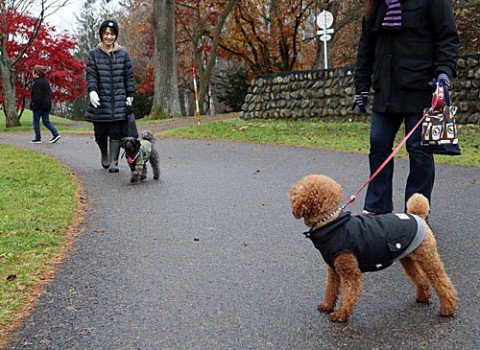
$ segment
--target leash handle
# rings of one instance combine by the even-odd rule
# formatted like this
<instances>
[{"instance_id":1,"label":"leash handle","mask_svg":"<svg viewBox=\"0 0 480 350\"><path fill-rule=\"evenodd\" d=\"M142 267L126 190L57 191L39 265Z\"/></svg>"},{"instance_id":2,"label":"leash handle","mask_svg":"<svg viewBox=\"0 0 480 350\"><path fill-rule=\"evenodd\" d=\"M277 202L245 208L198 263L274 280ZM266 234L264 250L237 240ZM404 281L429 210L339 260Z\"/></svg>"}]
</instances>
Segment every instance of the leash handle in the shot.
<instances>
[{"instance_id":1,"label":"leash handle","mask_svg":"<svg viewBox=\"0 0 480 350\"><path fill-rule=\"evenodd\" d=\"M378 168L370 178L357 190L355 194L351 196L350 200L345 203L342 207L343 209L355 201L356 198L363 189L371 182L388 163L395 155L406 142L408 139L423 121L426 117L433 109L435 107L432 107L426 111L414 127L410 131L401 141L393 151L386 159Z\"/></svg>"}]
</instances>

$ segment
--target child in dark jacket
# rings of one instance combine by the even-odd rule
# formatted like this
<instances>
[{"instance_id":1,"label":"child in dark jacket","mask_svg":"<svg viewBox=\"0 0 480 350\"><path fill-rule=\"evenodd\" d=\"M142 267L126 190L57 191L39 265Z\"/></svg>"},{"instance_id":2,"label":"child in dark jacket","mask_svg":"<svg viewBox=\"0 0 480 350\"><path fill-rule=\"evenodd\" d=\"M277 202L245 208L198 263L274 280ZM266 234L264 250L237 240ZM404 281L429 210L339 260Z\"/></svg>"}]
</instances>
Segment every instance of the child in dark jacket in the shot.
<instances>
[{"instance_id":1,"label":"child in dark jacket","mask_svg":"<svg viewBox=\"0 0 480 350\"><path fill-rule=\"evenodd\" d=\"M30 107L33 112L33 123L35 135L35 139L32 140L31 143L41 143L40 120L41 118L45 127L52 133L52 137L49 143L56 143L61 137L56 128L54 127L49 118L49 114L51 110L52 103L51 96L51 90L49 82L45 77L47 71L47 67L39 65L35 65L33 71L34 80L31 91L31 105Z\"/></svg>"}]
</instances>

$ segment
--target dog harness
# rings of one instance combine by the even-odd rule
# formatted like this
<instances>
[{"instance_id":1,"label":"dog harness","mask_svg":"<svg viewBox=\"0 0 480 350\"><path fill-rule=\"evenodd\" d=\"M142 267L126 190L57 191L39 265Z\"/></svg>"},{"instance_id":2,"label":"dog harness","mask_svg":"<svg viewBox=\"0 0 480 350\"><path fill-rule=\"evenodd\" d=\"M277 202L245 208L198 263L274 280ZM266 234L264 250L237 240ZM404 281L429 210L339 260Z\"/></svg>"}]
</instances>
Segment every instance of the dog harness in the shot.
<instances>
[{"instance_id":1,"label":"dog harness","mask_svg":"<svg viewBox=\"0 0 480 350\"><path fill-rule=\"evenodd\" d=\"M335 258L342 253L351 253L355 255L358 261L359 269L363 272L379 271L389 266L396 260L400 259L409 254L418 247L425 237L425 223L419 216L408 214L388 214L372 216L351 216L351 212L341 212L337 218L323 226L306 232L306 236L311 239L314 245L321 253L326 263L333 268Z\"/></svg>"},{"instance_id":2,"label":"dog harness","mask_svg":"<svg viewBox=\"0 0 480 350\"><path fill-rule=\"evenodd\" d=\"M145 166L147 162L150 157L152 150L152 144L150 141L146 140L141 140L140 142L141 146L140 146L139 150L133 158L131 157L127 157L127 162L130 164L135 166L136 168L141 169Z\"/></svg>"}]
</instances>

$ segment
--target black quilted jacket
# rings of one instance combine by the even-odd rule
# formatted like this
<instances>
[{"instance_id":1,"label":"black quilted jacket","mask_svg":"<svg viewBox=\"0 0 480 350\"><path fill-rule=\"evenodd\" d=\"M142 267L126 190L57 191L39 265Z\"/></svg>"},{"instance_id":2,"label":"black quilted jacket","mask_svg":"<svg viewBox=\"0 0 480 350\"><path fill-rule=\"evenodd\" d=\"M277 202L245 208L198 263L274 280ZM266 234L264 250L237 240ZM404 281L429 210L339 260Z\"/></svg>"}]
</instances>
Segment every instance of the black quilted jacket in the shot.
<instances>
[{"instance_id":1,"label":"black quilted jacket","mask_svg":"<svg viewBox=\"0 0 480 350\"><path fill-rule=\"evenodd\" d=\"M86 73L87 86L88 92L95 91L98 93L100 100L100 106L95 108L89 103L86 114L85 120L92 122L110 122L114 121L125 120L127 111L126 98L133 96L135 91L132 64L127 51L115 43L115 48L112 53L108 53L103 50L100 43L98 47L90 51L87 62Z\"/></svg>"}]
</instances>

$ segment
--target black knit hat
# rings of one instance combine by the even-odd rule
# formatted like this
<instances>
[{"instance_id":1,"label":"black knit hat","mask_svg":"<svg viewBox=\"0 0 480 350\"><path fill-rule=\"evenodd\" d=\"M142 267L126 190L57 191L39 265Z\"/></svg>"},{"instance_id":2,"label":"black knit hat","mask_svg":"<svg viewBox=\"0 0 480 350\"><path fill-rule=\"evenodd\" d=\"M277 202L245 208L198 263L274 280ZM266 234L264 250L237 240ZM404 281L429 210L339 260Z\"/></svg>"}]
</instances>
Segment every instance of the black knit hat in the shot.
<instances>
[{"instance_id":1,"label":"black knit hat","mask_svg":"<svg viewBox=\"0 0 480 350\"><path fill-rule=\"evenodd\" d=\"M105 28L111 28L117 37L118 37L119 27L117 22L113 20L105 20L100 26L99 31L100 37L102 37L102 33Z\"/></svg>"}]
</instances>

